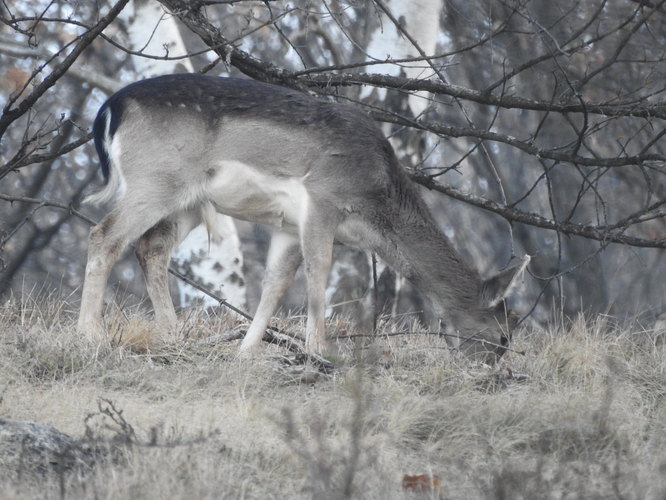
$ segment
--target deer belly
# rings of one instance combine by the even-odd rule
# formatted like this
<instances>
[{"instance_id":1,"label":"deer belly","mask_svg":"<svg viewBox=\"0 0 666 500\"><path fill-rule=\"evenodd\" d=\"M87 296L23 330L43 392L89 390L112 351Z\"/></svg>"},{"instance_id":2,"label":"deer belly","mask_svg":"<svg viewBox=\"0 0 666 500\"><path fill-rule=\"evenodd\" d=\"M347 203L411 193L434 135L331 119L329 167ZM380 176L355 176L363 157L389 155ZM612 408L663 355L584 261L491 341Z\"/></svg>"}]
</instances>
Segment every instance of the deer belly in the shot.
<instances>
[{"instance_id":1,"label":"deer belly","mask_svg":"<svg viewBox=\"0 0 666 500\"><path fill-rule=\"evenodd\" d=\"M237 161L224 161L208 171L210 179L206 195L213 203L218 211L239 219L272 225L277 227L290 226L298 226L300 219L304 213L307 194L301 178L277 176Z\"/></svg>"}]
</instances>

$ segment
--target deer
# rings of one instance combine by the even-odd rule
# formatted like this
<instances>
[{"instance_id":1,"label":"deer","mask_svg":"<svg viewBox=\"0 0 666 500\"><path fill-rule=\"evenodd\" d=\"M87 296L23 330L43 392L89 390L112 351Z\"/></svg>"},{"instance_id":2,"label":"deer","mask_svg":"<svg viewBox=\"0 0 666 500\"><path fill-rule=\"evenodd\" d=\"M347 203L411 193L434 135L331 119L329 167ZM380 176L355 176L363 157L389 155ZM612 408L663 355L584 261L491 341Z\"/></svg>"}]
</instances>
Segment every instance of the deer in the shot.
<instances>
[{"instance_id":1,"label":"deer","mask_svg":"<svg viewBox=\"0 0 666 500\"><path fill-rule=\"evenodd\" d=\"M83 201L111 205L111 210L91 229L77 331L92 337L103 335L103 297L110 271L122 252L133 242L157 323L174 329L178 318L167 286L170 254L192 229L203 222L213 237L215 212L274 227L258 307L238 352L253 356L282 297L290 285L299 266L304 265L307 298L306 349L312 353L326 353L325 318L325 293L335 242L374 252L416 286L440 320L440 328L456 349L490 363L498 360L508 347L518 316L507 309L505 301L528 263L529 256L486 279L464 261L432 217L415 184L399 164L395 151L373 118L356 107L273 84L242 78L231 78L193 74L173 74L138 81L119 90L102 105L93 124L94 141L105 183Z\"/></svg>"}]
</instances>

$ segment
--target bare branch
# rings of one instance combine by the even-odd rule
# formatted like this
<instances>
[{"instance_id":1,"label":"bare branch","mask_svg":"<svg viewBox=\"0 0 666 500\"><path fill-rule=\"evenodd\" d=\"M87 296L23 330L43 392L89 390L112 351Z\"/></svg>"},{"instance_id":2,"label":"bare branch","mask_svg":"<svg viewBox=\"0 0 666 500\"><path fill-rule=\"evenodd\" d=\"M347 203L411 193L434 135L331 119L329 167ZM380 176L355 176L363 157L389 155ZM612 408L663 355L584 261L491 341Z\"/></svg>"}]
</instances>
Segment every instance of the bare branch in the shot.
<instances>
[{"instance_id":1,"label":"bare branch","mask_svg":"<svg viewBox=\"0 0 666 500\"><path fill-rule=\"evenodd\" d=\"M59 78L63 76L76 60L83 51L117 16L128 2L130 0L119 0L99 22L91 29L78 38L78 42L72 51L54 68L52 72L43 79L26 98L21 101L16 107L4 110L0 118L0 140L11 123L27 112L43 94L57 82ZM0 175L0 180L3 176L4 175Z\"/></svg>"},{"instance_id":2,"label":"bare branch","mask_svg":"<svg viewBox=\"0 0 666 500\"><path fill-rule=\"evenodd\" d=\"M403 125L430 132L446 137L471 137L506 144L516 148L538 158L542 158L585 166L598 166L612 168L643 164L650 162L661 163L666 162L666 155L644 152L638 155L613 157L607 158L581 156L568 151L543 149L534 145L532 141L522 141L512 136L475 128L463 128L451 126L436 122L421 120L411 120L401 115L387 113L383 110L372 109L371 114L376 120Z\"/></svg>"},{"instance_id":3,"label":"bare branch","mask_svg":"<svg viewBox=\"0 0 666 500\"><path fill-rule=\"evenodd\" d=\"M305 86L326 88L335 86L358 85L368 85L405 91L424 91L471 101L488 106L496 106L508 109L519 109L565 113L587 113L613 117L624 117L659 118L666 119L666 102L658 102L653 104L621 102L612 104L604 103L587 103L583 106L579 104L560 104L506 95L498 96L456 85L428 80L422 80L376 74L330 74L314 76L300 80Z\"/></svg>"},{"instance_id":4,"label":"bare branch","mask_svg":"<svg viewBox=\"0 0 666 500\"><path fill-rule=\"evenodd\" d=\"M493 201L470 194L464 193L452 187L442 185L430 177L420 174L412 173L409 178L429 189L437 191L453 198L483 209L495 213L512 222L518 222L571 235L581 236L586 238L603 242L611 242L640 247L659 248L666 248L666 236L659 239L648 239L624 235L628 227L626 224L619 223L605 226L594 226L564 222L560 222L548 219L538 214L525 212L510 206L502 206ZM637 214L627 217L624 222L640 220L648 213L656 211L659 207L666 206L666 200L659 201ZM657 217L666 219L666 212L652 214Z\"/></svg>"},{"instance_id":5,"label":"bare branch","mask_svg":"<svg viewBox=\"0 0 666 500\"><path fill-rule=\"evenodd\" d=\"M87 83L102 90L107 94L111 94L120 89L122 85L119 81L94 71L87 67L77 64L73 64L67 72L67 75L79 81ZM32 58L46 60L52 60L58 56L37 47L25 47L4 39L0 36L0 53L19 58Z\"/></svg>"},{"instance_id":6,"label":"bare branch","mask_svg":"<svg viewBox=\"0 0 666 500\"><path fill-rule=\"evenodd\" d=\"M61 156L74 150L90 141L93 137L93 133L89 133L84 136L63 146L56 151L51 153L25 155L17 154L13 160L2 166L0 166L0 179L10 172L25 166L37 163L46 162Z\"/></svg>"}]
</instances>

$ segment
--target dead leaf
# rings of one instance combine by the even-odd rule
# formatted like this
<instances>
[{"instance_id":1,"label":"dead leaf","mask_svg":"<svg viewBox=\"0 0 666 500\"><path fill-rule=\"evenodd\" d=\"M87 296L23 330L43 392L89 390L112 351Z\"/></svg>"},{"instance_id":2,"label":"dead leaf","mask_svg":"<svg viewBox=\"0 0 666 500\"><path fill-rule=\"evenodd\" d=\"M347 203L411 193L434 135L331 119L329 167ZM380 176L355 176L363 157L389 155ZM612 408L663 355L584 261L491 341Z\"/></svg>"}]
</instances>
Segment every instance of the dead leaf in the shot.
<instances>
[{"instance_id":1,"label":"dead leaf","mask_svg":"<svg viewBox=\"0 0 666 500\"><path fill-rule=\"evenodd\" d=\"M440 492L441 490L441 480L439 476L435 475L412 475L407 474L403 475L402 484L403 488L419 493Z\"/></svg>"}]
</instances>

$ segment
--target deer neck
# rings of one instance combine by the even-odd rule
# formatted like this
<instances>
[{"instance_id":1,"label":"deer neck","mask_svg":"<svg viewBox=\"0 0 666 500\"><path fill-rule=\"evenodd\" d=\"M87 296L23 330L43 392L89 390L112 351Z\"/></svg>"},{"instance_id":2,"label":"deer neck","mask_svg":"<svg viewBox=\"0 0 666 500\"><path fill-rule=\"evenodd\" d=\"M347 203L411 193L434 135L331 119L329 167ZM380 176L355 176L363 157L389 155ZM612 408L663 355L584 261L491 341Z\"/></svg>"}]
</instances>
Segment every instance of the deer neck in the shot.
<instances>
[{"instance_id":1,"label":"deer neck","mask_svg":"<svg viewBox=\"0 0 666 500\"><path fill-rule=\"evenodd\" d=\"M478 299L482 281L478 273L465 262L446 236L440 231L424 204L418 200L414 206L401 209L376 251L387 263L413 283L431 302L438 314L445 310L448 316L478 308Z\"/></svg>"}]
</instances>

